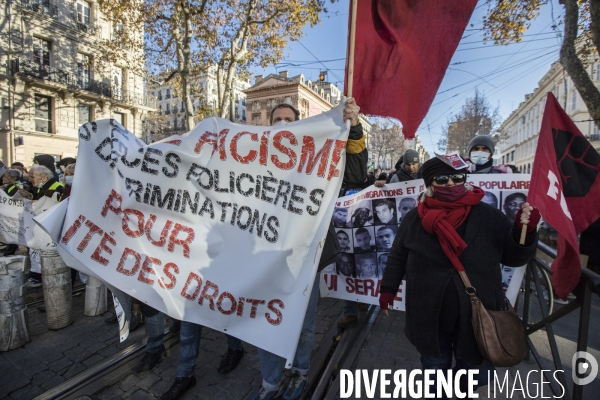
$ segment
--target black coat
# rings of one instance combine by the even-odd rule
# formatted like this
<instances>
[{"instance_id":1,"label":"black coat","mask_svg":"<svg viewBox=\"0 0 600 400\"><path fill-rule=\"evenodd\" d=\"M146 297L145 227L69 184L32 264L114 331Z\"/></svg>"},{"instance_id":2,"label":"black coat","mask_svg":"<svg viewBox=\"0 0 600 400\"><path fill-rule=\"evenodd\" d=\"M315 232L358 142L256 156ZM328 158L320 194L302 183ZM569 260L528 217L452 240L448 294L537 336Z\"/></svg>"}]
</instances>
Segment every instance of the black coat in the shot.
<instances>
[{"instance_id":1,"label":"black coat","mask_svg":"<svg viewBox=\"0 0 600 400\"><path fill-rule=\"evenodd\" d=\"M341 191L345 191L349 187L363 183L367 180L367 171L366 166L368 158L368 151L365 147L365 149L355 154L347 152L346 157L346 165L344 171L343 183ZM331 222L327 234L318 269L320 271L330 264L335 262L341 255L341 248L336 235L333 224ZM349 140L360 140L363 136L362 124L350 128Z\"/></svg>"},{"instance_id":2,"label":"black coat","mask_svg":"<svg viewBox=\"0 0 600 400\"><path fill-rule=\"evenodd\" d=\"M395 180L393 176L390 180L390 183L409 181L418 179L422 179L422 174L421 167L414 176L410 175L405 169L404 164L402 164L402 166L395 172L396 178Z\"/></svg>"},{"instance_id":3,"label":"black coat","mask_svg":"<svg viewBox=\"0 0 600 400\"><path fill-rule=\"evenodd\" d=\"M423 227L416 207L406 215L389 253L381 286L383 291L388 288L397 289L403 278L407 282L405 295L406 315L406 335L421 354L439 357L439 330L440 312L445 291L450 283L454 284L459 300L459 315L456 329L457 339L456 355L460 358L478 365L483 361L478 351L471 322L471 306L460 277L445 254L436 236L428 234ZM473 207L464 224L457 229L467 246L460 258L470 280L482 302L490 310L500 310L504 303L500 263L511 266L520 266L528 262L536 252L537 232L528 236L525 246L518 246L519 233L500 211L482 202Z\"/></svg>"}]
</instances>

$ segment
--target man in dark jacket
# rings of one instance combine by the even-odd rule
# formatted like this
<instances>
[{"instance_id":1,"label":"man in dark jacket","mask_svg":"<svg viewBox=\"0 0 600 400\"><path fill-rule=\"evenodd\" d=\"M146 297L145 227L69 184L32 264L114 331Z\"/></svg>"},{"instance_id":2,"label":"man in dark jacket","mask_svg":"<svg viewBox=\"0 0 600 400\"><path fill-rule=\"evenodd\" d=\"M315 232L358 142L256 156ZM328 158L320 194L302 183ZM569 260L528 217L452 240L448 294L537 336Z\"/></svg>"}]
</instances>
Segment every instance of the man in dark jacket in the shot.
<instances>
[{"instance_id":1,"label":"man in dark jacket","mask_svg":"<svg viewBox=\"0 0 600 400\"><path fill-rule=\"evenodd\" d=\"M418 153L415 150L409 149L404 154L402 157L403 162L401 164L394 175L390 179L389 183L401 182L413 180L422 178L422 175L420 169L421 166Z\"/></svg>"},{"instance_id":2,"label":"man in dark jacket","mask_svg":"<svg viewBox=\"0 0 600 400\"><path fill-rule=\"evenodd\" d=\"M293 399L300 398L305 387L313 341L316 312L319 296L318 273L317 273L309 301L292 369L293 375L288 387L284 387L283 372L286 359L259 348L259 356L263 385L253 399L267 400L279 396L285 391L284 399ZM367 179L366 165L368 156L365 137L358 116L359 108L353 98L347 98L344 110L344 120L351 120L351 127L346 147L346 164L343 180L343 187L350 187ZM173 400L181 397L187 390L195 385L195 360L198 355L198 345L201 334L201 327L184 321L181 325L180 362L176 379L171 388L160 398ZM318 271L335 262L340 257L340 248L333 225L330 224L319 264ZM300 113L292 106L288 104L279 104L271 112L271 125L286 124L300 119ZM234 354L229 358L229 349L221 361L221 366L229 363L228 358L237 365L238 359ZM237 341L241 347L241 341L234 338L228 339L228 347ZM192 369L181 367L183 362L194 365Z\"/></svg>"}]
</instances>

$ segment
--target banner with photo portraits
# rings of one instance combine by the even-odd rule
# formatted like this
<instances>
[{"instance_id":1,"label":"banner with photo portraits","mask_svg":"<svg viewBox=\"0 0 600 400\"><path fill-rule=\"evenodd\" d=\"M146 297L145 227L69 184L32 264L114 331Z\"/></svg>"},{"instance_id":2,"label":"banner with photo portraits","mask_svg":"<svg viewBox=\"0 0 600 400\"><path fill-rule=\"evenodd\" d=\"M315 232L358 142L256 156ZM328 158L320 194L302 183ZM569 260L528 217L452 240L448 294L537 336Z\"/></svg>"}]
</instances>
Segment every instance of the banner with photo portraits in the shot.
<instances>
[{"instance_id":1,"label":"banner with photo portraits","mask_svg":"<svg viewBox=\"0 0 600 400\"><path fill-rule=\"evenodd\" d=\"M321 272L320 287L322 296L378 305L379 291L389 252L402 221L408 212L417 207L419 194L426 189L422 179L410 181L388 184L381 188L372 186L360 192L337 199L332 218L338 240L342 249L342 255L336 264L329 265ZM517 212L526 200L531 176L527 174L469 174L468 183L479 187L486 192L482 201L502 211L510 221L514 221ZM516 268L499 265L502 270L503 283L508 299L514 304L526 268ZM394 302L394 309L404 311L404 295L405 285L403 280Z\"/></svg>"}]
</instances>

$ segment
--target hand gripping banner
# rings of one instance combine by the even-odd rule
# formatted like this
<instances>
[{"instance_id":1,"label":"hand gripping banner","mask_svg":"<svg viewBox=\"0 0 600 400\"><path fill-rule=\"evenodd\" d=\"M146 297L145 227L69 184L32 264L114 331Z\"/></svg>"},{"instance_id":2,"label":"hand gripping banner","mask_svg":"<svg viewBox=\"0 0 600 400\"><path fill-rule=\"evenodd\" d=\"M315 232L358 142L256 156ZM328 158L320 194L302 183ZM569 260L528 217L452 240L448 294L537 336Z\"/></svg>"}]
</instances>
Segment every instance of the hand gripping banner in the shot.
<instances>
[{"instance_id":1,"label":"hand gripping banner","mask_svg":"<svg viewBox=\"0 0 600 400\"><path fill-rule=\"evenodd\" d=\"M61 232L56 240L63 249L105 281L122 291L175 318L203 325L231 335L290 360L294 355L324 240L343 175L348 131L340 105L330 111L302 121L271 127L239 125L217 117L204 120L189 133L146 145L113 120L103 120L86 124L80 128L79 154L72 192L61 229L43 225L61 219L44 216L38 220L48 232ZM57 207L45 213L64 212L64 207Z\"/></svg>"}]
</instances>

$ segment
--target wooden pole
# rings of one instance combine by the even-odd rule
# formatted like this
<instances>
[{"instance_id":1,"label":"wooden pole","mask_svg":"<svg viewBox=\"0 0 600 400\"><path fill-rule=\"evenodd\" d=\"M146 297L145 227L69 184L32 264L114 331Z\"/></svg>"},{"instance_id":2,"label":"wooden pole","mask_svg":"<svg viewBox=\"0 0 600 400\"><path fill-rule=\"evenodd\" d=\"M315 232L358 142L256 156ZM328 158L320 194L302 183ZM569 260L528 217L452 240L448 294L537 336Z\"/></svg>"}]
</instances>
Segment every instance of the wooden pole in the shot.
<instances>
[{"instance_id":1,"label":"wooden pole","mask_svg":"<svg viewBox=\"0 0 600 400\"><path fill-rule=\"evenodd\" d=\"M350 27L350 40L349 44L348 65L348 80L347 97L352 97L353 85L354 63L355 46L356 30L356 22L357 6L358 0L352 0L351 22Z\"/></svg>"},{"instance_id":2,"label":"wooden pole","mask_svg":"<svg viewBox=\"0 0 600 400\"><path fill-rule=\"evenodd\" d=\"M527 224L523 224L519 243L520 245L524 245L525 243L526 236L527 230Z\"/></svg>"}]
</instances>

